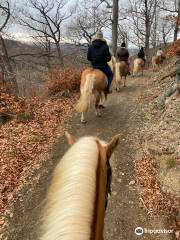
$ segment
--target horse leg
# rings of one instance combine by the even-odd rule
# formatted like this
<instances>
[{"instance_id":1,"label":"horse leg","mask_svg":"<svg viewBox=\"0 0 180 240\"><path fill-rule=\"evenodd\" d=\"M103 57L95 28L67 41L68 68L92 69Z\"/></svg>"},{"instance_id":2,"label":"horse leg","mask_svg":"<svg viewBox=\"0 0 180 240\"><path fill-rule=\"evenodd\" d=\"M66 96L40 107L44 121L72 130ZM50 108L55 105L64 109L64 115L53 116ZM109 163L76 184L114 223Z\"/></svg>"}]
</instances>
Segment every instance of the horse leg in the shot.
<instances>
[{"instance_id":1,"label":"horse leg","mask_svg":"<svg viewBox=\"0 0 180 240\"><path fill-rule=\"evenodd\" d=\"M100 101L99 108L102 108L100 109L105 108L104 103L106 99L107 95L106 97L105 95L103 99L103 94L101 93L100 97Z\"/></svg>"},{"instance_id":2,"label":"horse leg","mask_svg":"<svg viewBox=\"0 0 180 240\"><path fill-rule=\"evenodd\" d=\"M81 114L81 123L86 123L85 116L83 115L85 115L83 111Z\"/></svg>"},{"instance_id":3,"label":"horse leg","mask_svg":"<svg viewBox=\"0 0 180 240\"><path fill-rule=\"evenodd\" d=\"M98 92L96 95L95 109L96 111L96 116L100 117L101 115L101 114L99 106L101 96Z\"/></svg>"},{"instance_id":4,"label":"horse leg","mask_svg":"<svg viewBox=\"0 0 180 240\"><path fill-rule=\"evenodd\" d=\"M119 89L119 85L117 80L116 82L116 90L118 93Z\"/></svg>"},{"instance_id":5,"label":"horse leg","mask_svg":"<svg viewBox=\"0 0 180 240\"><path fill-rule=\"evenodd\" d=\"M126 87L126 76L124 76L124 87Z\"/></svg>"},{"instance_id":6,"label":"horse leg","mask_svg":"<svg viewBox=\"0 0 180 240\"><path fill-rule=\"evenodd\" d=\"M117 80L119 81L116 81L116 89L118 93L120 91L120 87L122 79L122 76L119 76L121 77Z\"/></svg>"},{"instance_id":7,"label":"horse leg","mask_svg":"<svg viewBox=\"0 0 180 240\"><path fill-rule=\"evenodd\" d=\"M119 88L118 90L118 82L116 80L116 90L118 93Z\"/></svg>"}]
</instances>

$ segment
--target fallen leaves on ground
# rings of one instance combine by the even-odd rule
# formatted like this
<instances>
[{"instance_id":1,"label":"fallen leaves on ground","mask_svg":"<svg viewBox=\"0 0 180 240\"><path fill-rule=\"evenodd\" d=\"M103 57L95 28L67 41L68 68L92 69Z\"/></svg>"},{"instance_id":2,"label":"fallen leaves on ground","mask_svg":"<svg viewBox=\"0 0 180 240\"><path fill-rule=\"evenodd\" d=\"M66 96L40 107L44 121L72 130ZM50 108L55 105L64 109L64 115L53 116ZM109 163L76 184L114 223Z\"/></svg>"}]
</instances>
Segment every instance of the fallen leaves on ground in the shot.
<instances>
[{"instance_id":1,"label":"fallen leaves on ground","mask_svg":"<svg viewBox=\"0 0 180 240\"><path fill-rule=\"evenodd\" d=\"M157 180L157 170L154 161L152 157L148 155L147 155L142 159L138 161L137 161L135 166L137 178L143 193L143 196L144 202L150 214L157 214L161 213L167 215L172 214L175 209L174 205L174 201L171 197L166 194L162 192L160 185Z\"/></svg>"},{"instance_id":2,"label":"fallen leaves on ground","mask_svg":"<svg viewBox=\"0 0 180 240\"><path fill-rule=\"evenodd\" d=\"M71 98L58 97L54 96L48 99L43 100L37 97L31 100L27 100L24 98L18 98L2 92L0 94L0 113L7 112L13 114L13 120L8 122L0 127L0 192L1 196L0 203L0 213L2 217L8 212L13 200L14 195L18 193L19 191L27 181L27 177L32 175L35 170L40 168L41 164L47 157L51 150L54 143L57 138L64 130L63 124L73 113L73 106L74 102L77 97L77 93L71 93ZM0 226L4 224L5 220L2 218L0 221Z\"/></svg>"}]
</instances>

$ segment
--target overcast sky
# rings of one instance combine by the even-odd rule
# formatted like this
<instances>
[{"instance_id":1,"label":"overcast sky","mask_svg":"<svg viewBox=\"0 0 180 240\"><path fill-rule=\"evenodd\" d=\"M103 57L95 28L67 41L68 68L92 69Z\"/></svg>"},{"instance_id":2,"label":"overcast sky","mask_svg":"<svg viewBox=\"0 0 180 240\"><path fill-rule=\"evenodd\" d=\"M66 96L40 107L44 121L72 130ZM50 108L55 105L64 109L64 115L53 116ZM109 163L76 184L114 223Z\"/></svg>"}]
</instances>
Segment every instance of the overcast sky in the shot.
<instances>
[{"instance_id":1,"label":"overcast sky","mask_svg":"<svg viewBox=\"0 0 180 240\"><path fill-rule=\"evenodd\" d=\"M16 39L23 40L28 40L29 42L29 33L26 29L21 26L20 26L14 22L12 23L14 24L9 24L7 33L8 32L10 36ZM18 9L18 7L24 7L26 10L27 4L27 0L11 0L13 6L14 3ZM80 0L67 0L67 4L68 3L65 8L68 10L68 8L76 3L82 1ZM111 39L111 33L108 29L108 31L104 31L106 32L104 34L106 38ZM120 0L119 5L123 6L123 8L127 1L125 0ZM104 6L105 7L106 7L105 3ZM99 1L100 3L100 0Z\"/></svg>"},{"instance_id":2,"label":"overcast sky","mask_svg":"<svg viewBox=\"0 0 180 240\"><path fill-rule=\"evenodd\" d=\"M22 26L21 26L15 21L11 20L11 22L9 25L8 23L7 32L9 36L10 37L18 40L27 41L32 40L29 38L29 34L30 34L28 30ZM27 0L11 0L11 4L14 5L15 5L16 9L21 8L27 9ZM67 5L64 8L65 11L67 9L68 12L69 7L74 5L78 0L64 0L67 1ZM18 15L18 10L17 13Z\"/></svg>"}]
</instances>

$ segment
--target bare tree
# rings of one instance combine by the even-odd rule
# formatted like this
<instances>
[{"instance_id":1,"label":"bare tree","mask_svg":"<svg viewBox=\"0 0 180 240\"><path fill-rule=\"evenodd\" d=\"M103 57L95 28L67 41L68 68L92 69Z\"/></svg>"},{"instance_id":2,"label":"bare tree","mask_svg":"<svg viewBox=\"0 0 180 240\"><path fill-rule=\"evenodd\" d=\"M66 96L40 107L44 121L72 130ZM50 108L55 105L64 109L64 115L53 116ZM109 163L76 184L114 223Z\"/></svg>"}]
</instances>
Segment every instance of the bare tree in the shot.
<instances>
[{"instance_id":1,"label":"bare tree","mask_svg":"<svg viewBox=\"0 0 180 240\"><path fill-rule=\"evenodd\" d=\"M119 0L113 0L112 4L111 6L110 1L106 0L100 0L101 2L102 4L102 2L106 3L106 7L109 9L111 9L112 15L111 23L112 25L112 51L113 55L115 55L117 50L118 35L119 19Z\"/></svg>"},{"instance_id":2,"label":"bare tree","mask_svg":"<svg viewBox=\"0 0 180 240\"><path fill-rule=\"evenodd\" d=\"M126 26L125 26L118 24L118 36L117 43L119 44L123 42L125 42L128 47L129 37L128 32L127 31Z\"/></svg>"},{"instance_id":3,"label":"bare tree","mask_svg":"<svg viewBox=\"0 0 180 240\"><path fill-rule=\"evenodd\" d=\"M5 1L1 3L0 4L0 12L1 18L3 18L2 22L0 24L0 32L2 32L5 27L6 27L11 15L10 9L10 5L9 1Z\"/></svg>"},{"instance_id":4,"label":"bare tree","mask_svg":"<svg viewBox=\"0 0 180 240\"><path fill-rule=\"evenodd\" d=\"M68 36L71 40L77 44L79 44L83 45L87 43L90 43L93 37L96 33L99 30L108 29L111 22L110 18L110 14L106 9L102 8L98 1L81 1L79 6L77 8L77 14L68 26L68 30L67 32Z\"/></svg>"},{"instance_id":5,"label":"bare tree","mask_svg":"<svg viewBox=\"0 0 180 240\"><path fill-rule=\"evenodd\" d=\"M165 21L162 25L162 35L163 43L166 47L167 44L169 39L170 39L170 35L172 28L173 27L168 27L168 23L166 22Z\"/></svg>"},{"instance_id":6,"label":"bare tree","mask_svg":"<svg viewBox=\"0 0 180 240\"><path fill-rule=\"evenodd\" d=\"M48 68L49 70L51 67L51 58L54 58L55 56L54 51L52 49L52 44L50 39L47 35L46 33L46 29L44 29L45 34L44 35L42 38L42 34L36 33L36 36L33 36L34 41L34 45L38 47L38 48L41 52L41 54L39 56L45 57L46 59L45 61ZM36 56L34 57L38 57L39 52Z\"/></svg>"},{"instance_id":7,"label":"bare tree","mask_svg":"<svg viewBox=\"0 0 180 240\"><path fill-rule=\"evenodd\" d=\"M9 90L16 95L18 94L18 88L15 76L13 72L12 66L11 66L5 43L5 42L2 35L10 19L11 15L11 11L10 4L8 0L7 0L0 3L0 14L1 18L0 31L0 65L4 76L3 78L5 83L10 86Z\"/></svg>"},{"instance_id":8,"label":"bare tree","mask_svg":"<svg viewBox=\"0 0 180 240\"><path fill-rule=\"evenodd\" d=\"M36 34L38 33L39 36L46 40L47 38L53 42L54 42L57 50L58 57L61 67L64 67L63 55L61 50L60 43L62 39L62 26L65 20L66 20L71 16L72 16L73 11L68 11L68 14L65 10L65 7L67 3L67 1L63 0L28 0L29 7L29 11L27 11L23 10L22 12L23 16L20 21L21 25L25 26Z\"/></svg>"},{"instance_id":9,"label":"bare tree","mask_svg":"<svg viewBox=\"0 0 180 240\"><path fill-rule=\"evenodd\" d=\"M130 15L129 21L131 22L134 29L134 33L137 37L138 45L142 44L146 47L145 48L146 53L148 53L150 47L150 43L151 35L153 31L153 23L154 25L154 36L156 33L156 22L155 22L158 16L157 15L157 5L159 0L129 0L129 8L128 12Z\"/></svg>"},{"instance_id":10,"label":"bare tree","mask_svg":"<svg viewBox=\"0 0 180 240\"><path fill-rule=\"evenodd\" d=\"M112 15L113 15L112 20L112 43L113 43L112 47L112 51L115 56L116 54L117 47L118 33L118 23L119 7L119 0L113 0L113 4Z\"/></svg>"},{"instance_id":11,"label":"bare tree","mask_svg":"<svg viewBox=\"0 0 180 240\"><path fill-rule=\"evenodd\" d=\"M166 1L168 0L164 0L161 2L160 9L162 10L167 14L168 12L168 14L171 18L172 19L173 19L174 23L174 35L173 40L176 41L178 37L179 28L180 14L180 0L174 0ZM173 18L171 17L173 17L175 18Z\"/></svg>"}]
</instances>

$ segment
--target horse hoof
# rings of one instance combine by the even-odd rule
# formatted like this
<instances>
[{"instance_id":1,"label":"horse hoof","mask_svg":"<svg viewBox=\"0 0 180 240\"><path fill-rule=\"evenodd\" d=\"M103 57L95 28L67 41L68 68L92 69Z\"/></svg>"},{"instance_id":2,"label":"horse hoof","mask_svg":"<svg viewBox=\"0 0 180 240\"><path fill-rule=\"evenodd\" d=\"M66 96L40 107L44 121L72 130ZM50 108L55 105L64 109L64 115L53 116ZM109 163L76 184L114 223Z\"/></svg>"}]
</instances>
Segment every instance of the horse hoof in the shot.
<instances>
[{"instance_id":1,"label":"horse hoof","mask_svg":"<svg viewBox=\"0 0 180 240\"><path fill-rule=\"evenodd\" d=\"M100 104L99 107L100 109L104 109L106 107L104 105Z\"/></svg>"},{"instance_id":2,"label":"horse hoof","mask_svg":"<svg viewBox=\"0 0 180 240\"><path fill-rule=\"evenodd\" d=\"M86 124L88 122L84 120L80 122L83 124Z\"/></svg>"}]
</instances>

